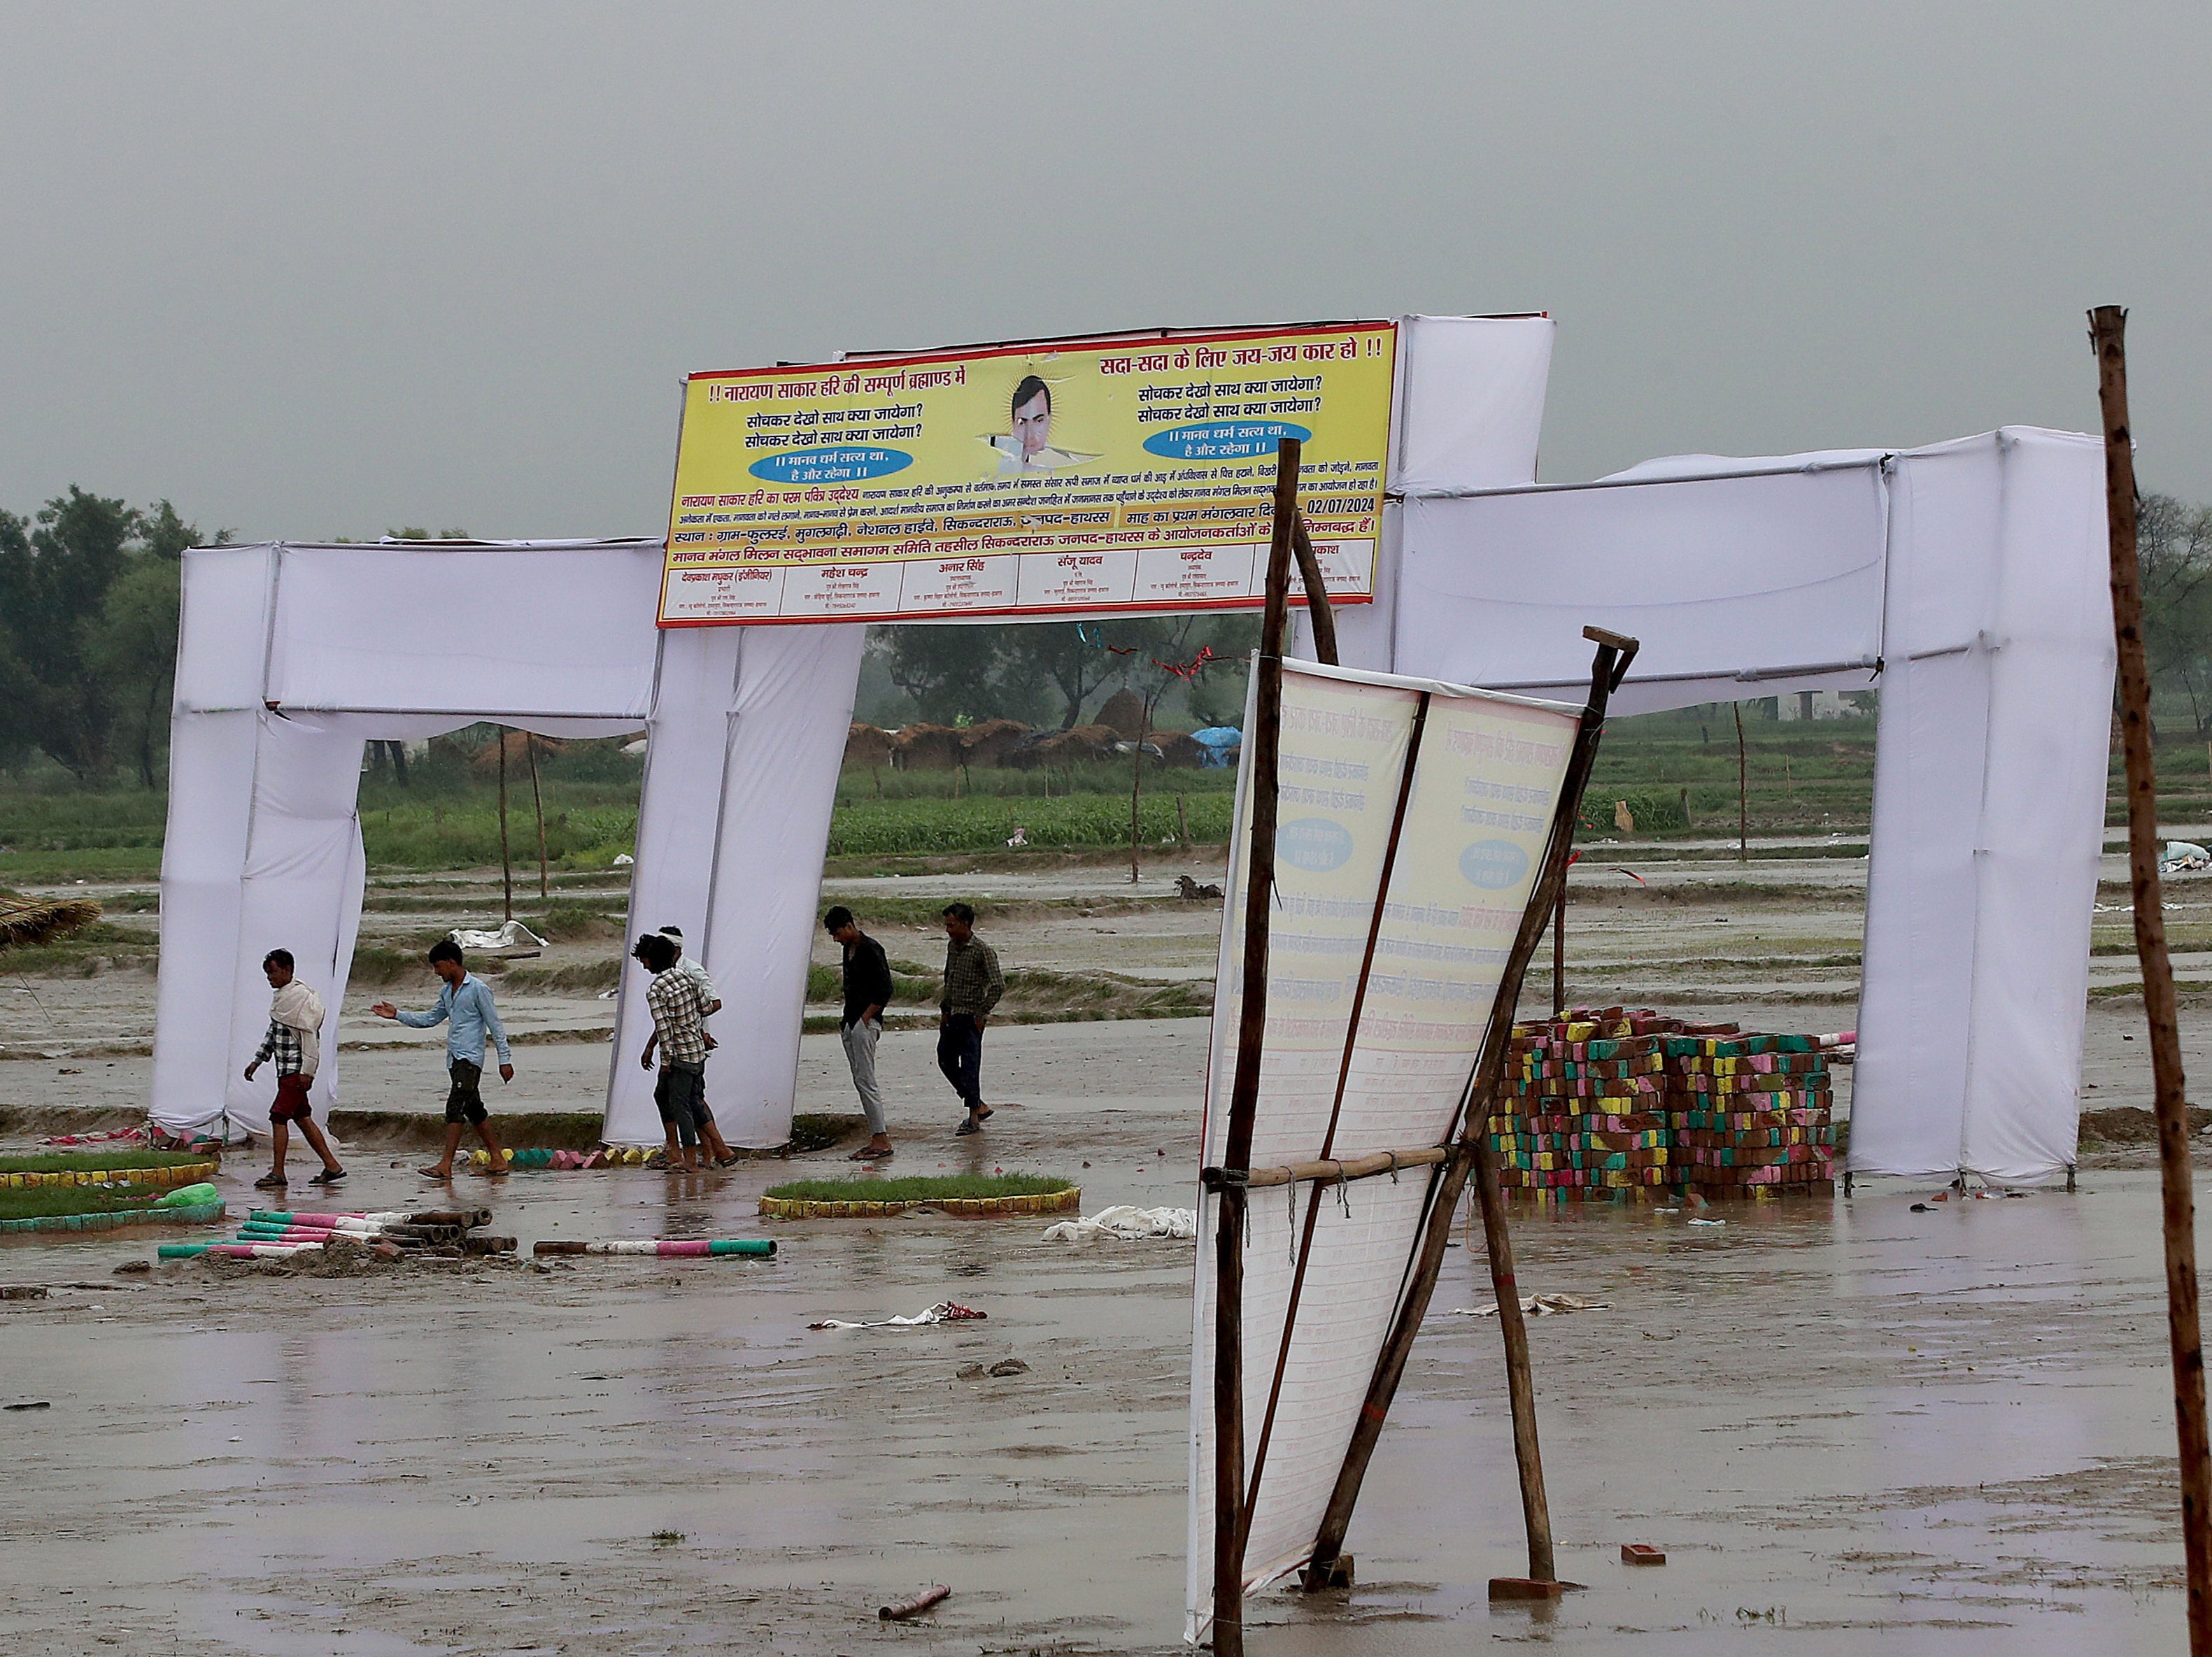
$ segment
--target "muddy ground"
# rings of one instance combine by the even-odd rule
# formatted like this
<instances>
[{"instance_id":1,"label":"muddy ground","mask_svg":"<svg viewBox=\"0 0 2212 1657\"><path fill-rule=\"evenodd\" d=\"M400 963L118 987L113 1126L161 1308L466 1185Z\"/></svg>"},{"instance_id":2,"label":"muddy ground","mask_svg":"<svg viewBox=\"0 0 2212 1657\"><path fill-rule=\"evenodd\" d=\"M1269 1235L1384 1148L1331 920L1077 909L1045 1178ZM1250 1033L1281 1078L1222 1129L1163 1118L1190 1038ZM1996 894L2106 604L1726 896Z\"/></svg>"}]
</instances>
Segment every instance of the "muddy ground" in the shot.
<instances>
[{"instance_id":1,"label":"muddy ground","mask_svg":"<svg viewBox=\"0 0 2212 1657\"><path fill-rule=\"evenodd\" d=\"M1038 1220L763 1223L753 1201L775 1180L841 1166L829 1154L685 1179L636 1170L461 1181L520 1236L772 1235L775 1262L604 1260L553 1267L419 1264L337 1280L173 1266L130 1278L111 1268L153 1254L154 1235L0 1240L0 1283L46 1284L45 1301L0 1301L0 1402L51 1407L0 1414L9 1497L0 1520L0 1650L276 1656L712 1651L1170 1652L1181 1632L1191 1246L1045 1244ZM2183 1642L2154 1179L2141 1150L2089 1157L2080 1191L1910 1207L1932 1192L1871 1181L1851 1200L1743 1205L1707 1228L1645 1206L1523 1210L1522 1284L1606 1303L1532 1325L1561 1570L1589 1587L1549 1614L1487 1606L1484 1580L1522 1568L1495 1323L1453 1313L1488 1302L1478 1236L1454 1252L1353 1526L1358 1587L1312 1601L1278 1592L1256 1602L1252 1649L1279 1657L1462 1652L1472 1642L1580 1653L2174 1651ZM1188 1204L1206 1023L1191 1018L994 1029L987 1090L1013 1106L967 1141L919 1030L885 1040L900 1172L1036 1170L1079 1178L1085 1203ZM1571 933L1571 993L1691 1005L1773 1027L1833 1030L1851 1022L1859 862L1810 857L1763 862L1730 891L1731 859L1632 865L1674 896L1653 898L1594 860ZM974 887L1035 901L995 933L1006 951L1163 974L1206 962L1219 915L1158 903L1109 915L1112 876L993 872ZM54 1058L0 1063L0 1106L143 1103L147 1059L94 1039L151 1013L118 973L31 984L60 1021ZM527 1046L503 1105L575 1109L604 1086L605 1044L574 1038ZM435 1047L374 1025L386 1047L344 1055L351 1103L430 1109ZM2092 1004L2087 1099L2098 1106L2148 1102L2136 1011L2122 992ZM344 1207L410 1206L433 1195L398 1150L353 1144ZM988 1312L988 1320L896 1331L809 1332L811 1320L910 1313L947 1297ZM579 994L507 998L518 1027L582 1032L604 1004ZM805 1040L801 1108L850 1108L832 1039ZM934 1580L956 1592L923 1624L881 1624L875 1607ZM1027 1374L961 1381L961 1367L1012 1356ZM1664 1569L1623 1568L1625 1541L1664 1546ZM235 1212L252 1205L250 1160L223 1175ZM0 996L12 1051L31 1041L13 995ZM952 895L954 875L894 887L917 898ZM2100 980L2124 985L2125 957L2098 957ZM2208 1020L2186 1023L2198 1068Z\"/></svg>"}]
</instances>

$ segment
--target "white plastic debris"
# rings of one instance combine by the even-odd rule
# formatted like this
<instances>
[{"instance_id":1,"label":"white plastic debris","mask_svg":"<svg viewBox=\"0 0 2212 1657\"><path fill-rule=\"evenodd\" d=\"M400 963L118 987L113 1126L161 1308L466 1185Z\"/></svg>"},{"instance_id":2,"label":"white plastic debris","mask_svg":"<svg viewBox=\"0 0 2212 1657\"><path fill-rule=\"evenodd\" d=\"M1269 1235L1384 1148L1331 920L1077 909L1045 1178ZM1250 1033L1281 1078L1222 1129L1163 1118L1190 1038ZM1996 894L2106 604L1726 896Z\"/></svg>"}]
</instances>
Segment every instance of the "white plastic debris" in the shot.
<instances>
[{"instance_id":1,"label":"white plastic debris","mask_svg":"<svg viewBox=\"0 0 2212 1657\"><path fill-rule=\"evenodd\" d=\"M1085 1218L1055 1223L1044 1230L1044 1241L1087 1241L1104 1239L1133 1240L1150 1238L1192 1239L1196 1236L1197 1216L1194 1210L1168 1207L1146 1208L1132 1205L1114 1205Z\"/></svg>"},{"instance_id":2,"label":"white plastic debris","mask_svg":"<svg viewBox=\"0 0 2212 1657\"><path fill-rule=\"evenodd\" d=\"M475 930L456 928L447 934L448 938L465 950L508 950L532 947L542 950L547 942L534 934L519 920L508 920L497 931Z\"/></svg>"}]
</instances>

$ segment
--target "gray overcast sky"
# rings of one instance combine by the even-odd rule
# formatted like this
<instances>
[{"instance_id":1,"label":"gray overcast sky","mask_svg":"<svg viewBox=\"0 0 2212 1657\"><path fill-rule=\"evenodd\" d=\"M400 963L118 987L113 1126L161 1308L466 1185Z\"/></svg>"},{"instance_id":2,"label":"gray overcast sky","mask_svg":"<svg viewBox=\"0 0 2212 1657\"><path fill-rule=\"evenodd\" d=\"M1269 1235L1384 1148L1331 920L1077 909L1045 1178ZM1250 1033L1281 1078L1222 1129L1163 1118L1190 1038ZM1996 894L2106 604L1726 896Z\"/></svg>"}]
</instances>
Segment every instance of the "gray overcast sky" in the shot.
<instances>
[{"instance_id":1,"label":"gray overcast sky","mask_svg":"<svg viewBox=\"0 0 2212 1657\"><path fill-rule=\"evenodd\" d=\"M681 374L831 352L1143 325L1547 309L1560 321L1543 458L1547 480L1594 476L1661 453L1915 444L2014 422L2095 428L2085 307L2126 303L2144 486L2212 501L2207 257L2212 240L2212 6L2185 5L754 5L9 4L0 10L0 505L22 512L73 481L259 537L375 534L403 522L508 536L655 532L665 526Z\"/></svg>"}]
</instances>

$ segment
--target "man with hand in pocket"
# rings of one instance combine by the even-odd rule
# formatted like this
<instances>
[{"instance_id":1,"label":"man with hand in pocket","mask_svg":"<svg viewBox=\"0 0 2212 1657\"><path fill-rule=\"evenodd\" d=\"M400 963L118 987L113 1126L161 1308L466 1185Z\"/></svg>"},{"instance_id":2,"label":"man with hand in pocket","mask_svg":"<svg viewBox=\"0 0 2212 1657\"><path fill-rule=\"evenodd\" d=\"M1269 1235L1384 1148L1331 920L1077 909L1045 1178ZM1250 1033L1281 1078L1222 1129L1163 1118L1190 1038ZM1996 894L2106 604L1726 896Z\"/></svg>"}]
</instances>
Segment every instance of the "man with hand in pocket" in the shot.
<instances>
[{"instance_id":1,"label":"man with hand in pocket","mask_svg":"<svg viewBox=\"0 0 2212 1657\"><path fill-rule=\"evenodd\" d=\"M872 1162L889 1159L896 1154L888 1133L883 1097L877 1073L876 1055L883 1029L883 1013L894 992L891 974L883 946L860 931L851 911L841 904L828 910L823 918L826 932L842 946L842 958L843 1007L841 1020L841 1037L872 1136L848 1160Z\"/></svg>"}]
</instances>

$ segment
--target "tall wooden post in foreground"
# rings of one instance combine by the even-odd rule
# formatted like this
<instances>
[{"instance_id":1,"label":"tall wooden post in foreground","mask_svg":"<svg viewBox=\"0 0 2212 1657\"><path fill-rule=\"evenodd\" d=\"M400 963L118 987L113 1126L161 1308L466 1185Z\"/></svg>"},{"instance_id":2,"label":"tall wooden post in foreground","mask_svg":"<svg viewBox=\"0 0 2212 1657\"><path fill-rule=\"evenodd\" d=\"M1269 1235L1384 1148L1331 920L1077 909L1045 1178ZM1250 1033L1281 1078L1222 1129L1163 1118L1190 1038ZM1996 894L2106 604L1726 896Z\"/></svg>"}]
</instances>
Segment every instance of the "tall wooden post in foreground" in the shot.
<instances>
[{"instance_id":1,"label":"tall wooden post in foreground","mask_svg":"<svg viewBox=\"0 0 2212 1657\"><path fill-rule=\"evenodd\" d=\"M1289 574L1295 540L1302 444L1287 439L1280 444L1253 725L1248 735L1252 774L1244 951L1237 1051L1221 1168L1240 1174L1249 1170L1263 1048L1268 984L1269 904L1273 895L1278 802L1282 654L1287 620ZM1215 1490L1212 1631L1215 1657L1243 1657L1243 1570L1245 1535L1242 1341L1243 1247L1248 1193L1241 1182L1230 1181L1218 1192L1214 1360Z\"/></svg>"},{"instance_id":2,"label":"tall wooden post in foreground","mask_svg":"<svg viewBox=\"0 0 2212 1657\"><path fill-rule=\"evenodd\" d=\"M2089 313L2091 337L2098 360L2105 443L2111 570L2128 799L2134 922L2149 1032L2161 1174L2164 1241L2186 1568L2188 1624L2191 1657L2212 1657L2212 1447L2208 1446L2205 1379L2200 1326L2191 1153L2174 988L2162 917L2155 783L2136 535L2136 498L2126 390L2124 308L2101 306Z\"/></svg>"}]
</instances>

